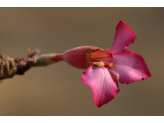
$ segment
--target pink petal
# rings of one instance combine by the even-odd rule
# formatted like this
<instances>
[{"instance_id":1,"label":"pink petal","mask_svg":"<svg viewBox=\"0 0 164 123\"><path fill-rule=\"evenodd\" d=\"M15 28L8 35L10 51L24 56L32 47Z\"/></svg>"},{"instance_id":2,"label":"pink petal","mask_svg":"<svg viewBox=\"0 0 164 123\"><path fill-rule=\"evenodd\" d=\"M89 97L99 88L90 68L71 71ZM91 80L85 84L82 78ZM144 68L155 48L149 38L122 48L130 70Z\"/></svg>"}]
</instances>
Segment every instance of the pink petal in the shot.
<instances>
[{"instance_id":1,"label":"pink petal","mask_svg":"<svg viewBox=\"0 0 164 123\"><path fill-rule=\"evenodd\" d=\"M111 69L117 76L119 81L119 82L128 84L136 81L146 79L151 76L151 74L142 56L132 51L127 50L121 54L117 55L113 55L113 61L116 65L116 67Z\"/></svg>"},{"instance_id":2,"label":"pink petal","mask_svg":"<svg viewBox=\"0 0 164 123\"><path fill-rule=\"evenodd\" d=\"M118 24L116 28L116 31L114 41L112 45L109 49L107 49L108 52L114 54L118 54L122 52L127 49L127 46L135 42L133 41L138 38L136 36L135 34L132 30L126 23L121 20L120 21Z\"/></svg>"},{"instance_id":3,"label":"pink petal","mask_svg":"<svg viewBox=\"0 0 164 123\"><path fill-rule=\"evenodd\" d=\"M116 78L109 72L107 68L104 67L100 68L94 68L93 66L89 66L83 73L81 76L81 79L83 83L87 85L92 89L93 93L93 99L95 104L98 108L112 100L115 96L116 97L119 91L118 84Z\"/></svg>"}]
</instances>

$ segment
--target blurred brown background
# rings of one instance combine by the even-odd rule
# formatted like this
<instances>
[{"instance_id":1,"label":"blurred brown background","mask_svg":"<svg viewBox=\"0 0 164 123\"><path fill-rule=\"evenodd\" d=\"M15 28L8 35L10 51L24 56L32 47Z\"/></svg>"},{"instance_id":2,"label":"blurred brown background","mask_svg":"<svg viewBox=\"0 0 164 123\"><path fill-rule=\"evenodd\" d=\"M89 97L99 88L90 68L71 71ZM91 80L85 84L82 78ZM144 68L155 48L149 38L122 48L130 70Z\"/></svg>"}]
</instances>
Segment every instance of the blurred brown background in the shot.
<instances>
[{"instance_id":1,"label":"blurred brown background","mask_svg":"<svg viewBox=\"0 0 164 123\"><path fill-rule=\"evenodd\" d=\"M29 71L23 76L16 76L12 79L6 79L0 85L0 115L26 115L30 116L37 115L49 115L53 116L60 115L129 115L164 115L164 72L163 74L164 66L164 18L164 8L0 8L0 52L8 55L12 57L23 57L27 55L27 48L30 46L31 50L40 49L40 54L51 53L62 53L74 47L88 45L100 47L106 49L112 44L115 33L115 28L120 19L126 22L134 31L138 38L135 42L127 48L136 52L143 56L152 74L152 77L146 80L137 82L127 85L119 83L120 91L117 97L107 104L98 109L94 104L92 97L92 90L81 82L81 75L84 70L75 68L63 62L46 67L34 68Z\"/></svg>"}]
</instances>

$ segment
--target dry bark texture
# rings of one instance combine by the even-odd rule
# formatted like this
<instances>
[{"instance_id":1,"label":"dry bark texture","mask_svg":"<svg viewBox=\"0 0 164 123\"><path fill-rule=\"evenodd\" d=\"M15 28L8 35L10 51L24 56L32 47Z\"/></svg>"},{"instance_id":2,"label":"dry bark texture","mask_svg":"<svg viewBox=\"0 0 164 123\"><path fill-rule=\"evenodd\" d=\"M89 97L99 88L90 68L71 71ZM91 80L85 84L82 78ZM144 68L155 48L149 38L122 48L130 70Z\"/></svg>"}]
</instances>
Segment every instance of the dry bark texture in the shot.
<instances>
[{"instance_id":1,"label":"dry bark texture","mask_svg":"<svg viewBox=\"0 0 164 123\"><path fill-rule=\"evenodd\" d=\"M14 59L9 57L10 56L4 55L0 55L0 80L2 80L8 78L12 78L13 76L17 74L19 75L23 75L26 71L30 69L31 66L35 63L37 58L37 54L39 53L39 50L36 51L32 53L31 54L29 49L28 52L28 57L26 58L18 58Z\"/></svg>"}]
</instances>

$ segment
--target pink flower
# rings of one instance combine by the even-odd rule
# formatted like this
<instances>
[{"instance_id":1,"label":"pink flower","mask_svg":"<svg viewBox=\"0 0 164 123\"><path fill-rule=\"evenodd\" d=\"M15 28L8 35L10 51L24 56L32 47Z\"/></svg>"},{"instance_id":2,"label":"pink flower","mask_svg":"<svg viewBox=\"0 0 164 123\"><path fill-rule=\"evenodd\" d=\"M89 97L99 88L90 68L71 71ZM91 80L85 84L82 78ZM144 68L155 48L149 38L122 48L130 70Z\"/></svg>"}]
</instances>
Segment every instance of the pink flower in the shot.
<instances>
[{"instance_id":1,"label":"pink flower","mask_svg":"<svg viewBox=\"0 0 164 123\"><path fill-rule=\"evenodd\" d=\"M56 62L57 61L63 60L65 61L69 64L73 66L78 68L85 69L85 70L81 76L81 81L92 89L93 93L93 100L96 106L100 107L105 104L112 100L115 96L116 97L119 92L119 86L118 88L117 78L120 83L125 84L123 83L128 84L136 81L146 79L151 76L151 74L142 56L132 51L128 50L127 51L127 46L133 43L135 39L137 39L136 35L134 33L130 27L124 22L121 19L116 28L116 32L115 36L114 41L111 47L106 50L97 47L89 46L78 47L68 51L63 54L55 55L50 59ZM114 75L110 72L113 71Z\"/></svg>"}]
</instances>

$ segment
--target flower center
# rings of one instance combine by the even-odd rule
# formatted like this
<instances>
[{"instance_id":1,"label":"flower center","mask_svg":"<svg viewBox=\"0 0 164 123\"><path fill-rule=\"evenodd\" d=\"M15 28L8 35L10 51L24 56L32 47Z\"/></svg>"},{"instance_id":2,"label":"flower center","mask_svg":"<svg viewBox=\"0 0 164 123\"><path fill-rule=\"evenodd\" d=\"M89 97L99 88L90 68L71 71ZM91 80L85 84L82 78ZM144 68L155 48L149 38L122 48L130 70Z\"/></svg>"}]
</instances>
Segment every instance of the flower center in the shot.
<instances>
[{"instance_id":1,"label":"flower center","mask_svg":"<svg viewBox=\"0 0 164 123\"><path fill-rule=\"evenodd\" d=\"M89 49L87 50L86 51L84 57L85 62L84 67L85 68L89 67L90 65L94 65L95 67L99 67L99 68L103 67L110 68L108 69L116 67L115 63L110 61L111 59L112 58L113 58L112 54L110 54L106 51L102 49L93 50Z\"/></svg>"},{"instance_id":2,"label":"flower center","mask_svg":"<svg viewBox=\"0 0 164 123\"><path fill-rule=\"evenodd\" d=\"M106 61L110 61L110 60L112 57L113 56L106 51L101 49L98 50L94 51L93 51L91 55L91 59L93 62Z\"/></svg>"}]
</instances>

